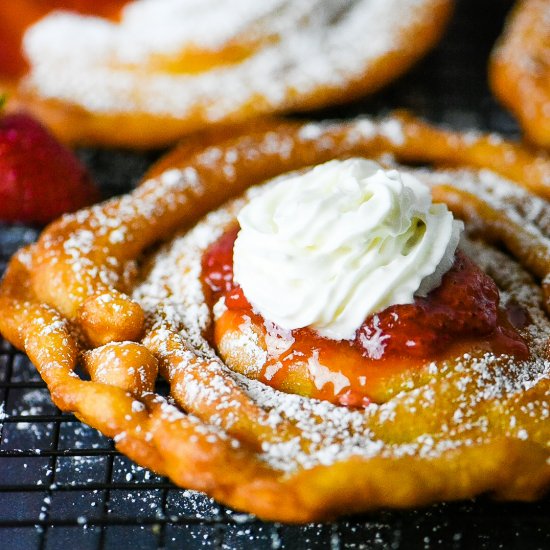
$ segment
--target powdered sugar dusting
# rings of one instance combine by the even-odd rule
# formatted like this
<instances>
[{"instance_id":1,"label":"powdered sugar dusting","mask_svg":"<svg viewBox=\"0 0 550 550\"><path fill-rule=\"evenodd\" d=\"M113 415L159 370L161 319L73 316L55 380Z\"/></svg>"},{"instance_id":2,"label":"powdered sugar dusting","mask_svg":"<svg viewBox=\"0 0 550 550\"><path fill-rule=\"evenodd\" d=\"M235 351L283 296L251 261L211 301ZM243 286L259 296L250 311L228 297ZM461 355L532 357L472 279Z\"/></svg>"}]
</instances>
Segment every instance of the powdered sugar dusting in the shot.
<instances>
[{"instance_id":1,"label":"powdered sugar dusting","mask_svg":"<svg viewBox=\"0 0 550 550\"><path fill-rule=\"evenodd\" d=\"M343 0L336 2L321 0L239 0L229 3L216 0L137 0L126 8L120 25L96 18L56 12L33 26L25 35L24 47L32 68L24 86L44 97L66 101L92 111L107 113L143 112L184 118L193 115L207 121L217 121L247 106L262 110L291 107L297 97L310 95L320 87L340 87L362 76L384 54L409 48L406 30L421 22L430 20L433 8L443 5L446 0ZM205 65L200 71L186 70L185 57L192 68L196 51L208 55L235 45L242 48L242 54L226 65ZM395 128L388 126L388 136L396 136Z\"/></svg>"},{"instance_id":2,"label":"powdered sugar dusting","mask_svg":"<svg viewBox=\"0 0 550 550\"><path fill-rule=\"evenodd\" d=\"M516 402L526 392L534 391L542 381L550 378L550 364L546 359L546 347L550 334L550 325L542 309L542 293L530 275L506 254L466 236L461 246L494 278L501 289L501 304L520 304L528 313L531 322L522 331L530 346L532 357L525 363L489 354L479 356L466 355L441 363L432 363L426 367L427 379L411 380L406 389L380 405L372 404L363 409L355 410L296 395L287 394L233 372L218 359L215 352L204 337L213 315L206 306L200 280L201 258L204 251L233 221L244 200L240 199L212 213L187 233L177 235L151 258L141 283L137 285L133 295L148 311L150 324L179 331L206 362L204 368L220 380L206 387L193 376L185 376L183 391L198 392L220 411L230 410L235 404L224 380L230 379L267 413L262 422L274 428L283 422L289 422L299 430L299 435L262 441L261 458L275 468L287 472L329 464L352 457L394 457L409 456L432 457L464 446L481 444L490 441L496 431L512 438L530 439L533 435L518 418ZM462 189L474 193L522 224L537 239L544 243L550 223L544 203L513 184L486 170L450 170L434 172L399 167L432 185L449 182ZM521 414L536 423L549 418L549 393L541 391L521 409ZM402 428L404 421L417 427L418 435L406 437ZM319 384L327 383L326 374L315 365ZM273 334L275 347L286 342L285 335ZM265 358L260 355L250 371L256 371ZM257 187L248 191L248 197L262 191ZM309 126L304 138L315 132L314 126ZM345 385L345 380L331 379L331 383ZM254 342L248 338L246 345L254 347Z\"/></svg>"}]
</instances>

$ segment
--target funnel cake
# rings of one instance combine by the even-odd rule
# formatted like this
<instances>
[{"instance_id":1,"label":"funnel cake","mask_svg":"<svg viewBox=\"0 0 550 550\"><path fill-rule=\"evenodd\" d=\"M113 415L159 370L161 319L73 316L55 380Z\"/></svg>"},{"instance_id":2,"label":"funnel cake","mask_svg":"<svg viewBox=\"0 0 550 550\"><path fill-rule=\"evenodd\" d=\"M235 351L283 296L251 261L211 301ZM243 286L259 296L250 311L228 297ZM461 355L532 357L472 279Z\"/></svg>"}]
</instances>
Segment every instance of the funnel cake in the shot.
<instances>
[{"instance_id":1,"label":"funnel cake","mask_svg":"<svg viewBox=\"0 0 550 550\"><path fill-rule=\"evenodd\" d=\"M28 354L49 387L55 404L114 439L118 449L140 464L168 477L181 486L205 492L224 503L270 520L304 522L377 508L415 506L436 501L467 498L486 492L500 499L533 500L547 490L550 480L549 363L547 359L549 335L550 211L547 202L533 193L549 197L550 160L493 136L447 132L427 125L403 114L377 121L364 118L343 123L309 124L269 121L206 133L185 142L155 165L135 192L61 218L46 229L37 243L20 250L11 261L0 288L0 330L8 340ZM396 391L367 406L352 408L277 390L228 368L210 343L213 315L205 297L200 264L205 250L232 224L238 210L258 188L248 187L334 158L371 157L411 173L430 186L436 201L444 201L466 224L465 252L499 285L501 306L517 313L515 325L529 348L529 358L463 351L429 362L423 369L405 371ZM170 382L170 398L154 392L157 375ZM77 375L78 364L88 372L89 380ZM434 168L415 168L410 165L429 164Z\"/></svg>"},{"instance_id":2,"label":"funnel cake","mask_svg":"<svg viewBox=\"0 0 550 550\"><path fill-rule=\"evenodd\" d=\"M55 11L28 29L23 42L29 69L20 80L4 83L13 96L10 106L30 109L52 128L59 137L69 142L141 148L165 145L186 134L213 124L240 121L266 113L312 109L343 102L375 91L402 73L437 41L453 7L451 0L405 0L369 1L285 0L222 2L215 0L136 0L125 7L118 21Z\"/></svg>"},{"instance_id":3,"label":"funnel cake","mask_svg":"<svg viewBox=\"0 0 550 550\"><path fill-rule=\"evenodd\" d=\"M490 80L494 92L503 104L512 111L518 119L527 139L538 146L550 148L550 4L545 0L524 0L517 2L510 15L505 29L493 53L490 68Z\"/></svg>"}]
</instances>

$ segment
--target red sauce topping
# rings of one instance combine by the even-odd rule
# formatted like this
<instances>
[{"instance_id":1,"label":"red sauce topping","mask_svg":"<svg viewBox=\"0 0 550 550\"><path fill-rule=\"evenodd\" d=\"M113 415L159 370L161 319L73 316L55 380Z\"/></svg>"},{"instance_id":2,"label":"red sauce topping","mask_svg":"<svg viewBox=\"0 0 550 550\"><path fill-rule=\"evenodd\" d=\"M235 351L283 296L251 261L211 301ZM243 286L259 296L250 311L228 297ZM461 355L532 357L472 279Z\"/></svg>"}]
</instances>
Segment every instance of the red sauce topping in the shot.
<instances>
[{"instance_id":1,"label":"red sauce topping","mask_svg":"<svg viewBox=\"0 0 550 550\"><path fill-rule=\"evenodd\" d=\"M118 16L120 9L130 0L13 0L1 2L0 10L0 76L5 77L19 77L27 70L27 65L21 50L21 41L25 31L32 24L54 9L62 9L114 19Z\"/></svg>"},{"instance_id":2,"label":"red sauce topping","mask_svg":"<svg viewBox=\"0 0 550 550\"><path fill-rule=\"evenodd\" d=\"M457 356L466 352L506 354L522 358L529 357L527 345L512 325L520 316L516 305L509 315L500 309L498 288L492 279L483 272L463 253L457 252L454 265L443 277L441 285L424 297L417 297L413 304L395 305L367 318L357 331L355 339L350 341L335 341L321 337L313 330L306 328L290 331L294 342L278 356L269 356L260 377L265 382L277 388L353 406L363 405L370 400L383 400L402 383L403 375L434 360ZM217 321L215 340L218 344L226 330L236 330L244 322L251 322L268 335L270 326L249 304L241 289L233 280L233 246L239 228L235 228L228 231L207 250L203 258L202 274L208 301L211 305L224 295L228 311ZM302 362L304 371L309 382L305 384L292 374L297 360ZM275 332L271 337L281 337Z\"/></svg>"}]
</instances>

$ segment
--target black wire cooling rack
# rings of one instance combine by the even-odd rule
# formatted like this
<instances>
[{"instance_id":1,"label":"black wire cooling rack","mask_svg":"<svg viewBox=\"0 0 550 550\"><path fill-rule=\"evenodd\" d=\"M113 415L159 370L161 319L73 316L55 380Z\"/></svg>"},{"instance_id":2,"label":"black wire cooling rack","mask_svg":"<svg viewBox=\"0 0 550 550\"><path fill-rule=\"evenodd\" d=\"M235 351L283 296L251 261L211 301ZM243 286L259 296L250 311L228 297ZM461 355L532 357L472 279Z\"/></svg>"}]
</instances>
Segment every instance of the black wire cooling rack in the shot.
<instances>
[{"instance_id":1,"label":"black wire cooling rack","mask_svg":"<svg viewBox=\"0 0 550 550\"><path fill-rule=\"evenodd\" d=\"M337 522L299 526L265 523L247 515L233 512L201 494L176 488L169 481L139 467L115 450L112 442L71 415L61 413L51 402L47 389L27 357L0 340L0 550L77 549L244 549L327 549L516 548L524 550L550 548L550 500L529 504L510 503L500 504L484 498L466 502L443 504L419 510L387 511L344 519ZM461 128L467 127L494 130L513 137L518 133L514 121L495 104L488 91L485 77L487 55L502 26L504 16L512 2L501 0L460 0L450 28L441 45L411 73L372 99L315 113L314 118L347 117L367 113L379 114L396 107L406 107L431 120ZM83 150L80 154L101 184L105 197L129 190L159 152L143 155L118 151ZM36 239L39 230L23 226L0 226L0 272L15 249Z\"/></svg>"}]
</instances>

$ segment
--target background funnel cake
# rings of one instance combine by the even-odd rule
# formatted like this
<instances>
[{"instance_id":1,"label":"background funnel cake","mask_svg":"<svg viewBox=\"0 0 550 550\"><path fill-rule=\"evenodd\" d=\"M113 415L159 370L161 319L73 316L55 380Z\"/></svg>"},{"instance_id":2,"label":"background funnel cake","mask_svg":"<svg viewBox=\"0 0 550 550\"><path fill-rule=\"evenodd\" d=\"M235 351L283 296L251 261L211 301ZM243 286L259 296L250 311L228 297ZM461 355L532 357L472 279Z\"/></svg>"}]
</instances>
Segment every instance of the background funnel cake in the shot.
<instances>
[{"instance_id":1,"label":"background funnel cake","mask_svg":"<svg viewBox=\"0 0 550 550\"><path fill-rule=\"evenodd\" d=\"M223 503L270 520L304 522L382 507L406 507L488 493L500 499L533 500L549 488L549 335L550 212L547 199L550 160L492 136L453 133L433 128L403 114L378 121L363 118L344 123L306 124L266 121L194 136L158 162L134 192L63 217L46 229L37 243L20 250L11 261L0 289L0 331L16 347L25 350L43 377L57 406L113 438L118 449L140 464L170 477L176 484L208 493ZM310 326L276 326L244 277L247 254L226 255L238 223L263 228L255 204L274 214L268 225L275 227L280 205L269 193L286 195L289 187L315 185L318 176L329 194L309 205L303 196L299 205L307 221L308 208L317 208L338 242L329 258L356 261L342 247L358 240L331 224L332 205L354 217L353 203L381 215L366 249L393 247L387 257L398 260L400 279L393 286L382 276L383 296L400 296L366 306L357 346L344 307L315 312ZM357 298L344 279L333 292L344 288L353 318ZM169 381L170 397L154 393L158 376ZM352 193L348 203L334 200L333 187ZM270 378L263 369L277 360L282 364ZM363 358L363 364L350 370L349 357ZM316 225L312 222L310 251L315 248ZM288 257L288 238L278 250ZM294 281L291 268L279 278ZM426 330L418 333L418 315Z\"/></svg>"},{"instance_id":2,"label":"background funnel cake","mask_svg":"<svg viewBox=\"0 0 550 550\"><path fill-rule=\"evenodd\" d=\"M518 119L527 139L538 146L550 149L550 4L544 0L525 0L517 2L509 17L506 27L493 53L490 69L490 78L493 91L506 107L510 109Z\"/></svg>"},{"instance_id":3,"label":"background funnel cake","mask_svg":"<svg viewBox=\"0 0 550 550\"><path fill-rule=\"evenodd\" d=\"M441 34L452 7L451 0L394 0L376 1L278 0L221 2L217 0L137 0L126 4L119 16L110 19L57 11L38 21L23 35L23 50L29 67L19 79L8 79L3 88L13 94L12 106L22 106L33 111L65 141L127 147L149 147L169 144L183 135L212 124L239 121L267 113L311 109L342 102L373 92L402 73L434 44ZM96 5L99 13L112 15L117 4L113 1Z\"/></svg>"}]
</instances>

